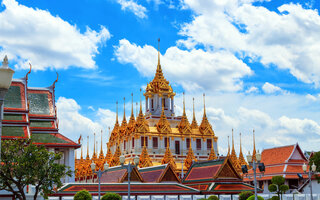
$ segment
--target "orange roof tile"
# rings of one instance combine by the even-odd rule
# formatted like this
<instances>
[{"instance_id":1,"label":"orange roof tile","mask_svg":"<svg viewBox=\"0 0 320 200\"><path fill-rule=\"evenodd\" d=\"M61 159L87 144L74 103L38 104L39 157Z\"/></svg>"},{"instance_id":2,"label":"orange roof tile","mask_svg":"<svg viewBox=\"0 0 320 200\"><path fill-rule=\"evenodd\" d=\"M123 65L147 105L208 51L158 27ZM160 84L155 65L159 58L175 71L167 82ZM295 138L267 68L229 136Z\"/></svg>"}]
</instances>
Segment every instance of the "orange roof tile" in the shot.
<instances>
[{"instance_id":1,"label":"orange roof tile","mask_svg":"<svg viewBox=\"0 0 320 200\"><path fill-rule=\"evenodd\" d=\"M292 153L292 152L294 149L295 145L289 145L291 146L275 147L277 148L266 149L262 151L261 158L261 163L262 161L265 165L269 165L283 163L289 158Z\"/></svg>"}]
</instances>

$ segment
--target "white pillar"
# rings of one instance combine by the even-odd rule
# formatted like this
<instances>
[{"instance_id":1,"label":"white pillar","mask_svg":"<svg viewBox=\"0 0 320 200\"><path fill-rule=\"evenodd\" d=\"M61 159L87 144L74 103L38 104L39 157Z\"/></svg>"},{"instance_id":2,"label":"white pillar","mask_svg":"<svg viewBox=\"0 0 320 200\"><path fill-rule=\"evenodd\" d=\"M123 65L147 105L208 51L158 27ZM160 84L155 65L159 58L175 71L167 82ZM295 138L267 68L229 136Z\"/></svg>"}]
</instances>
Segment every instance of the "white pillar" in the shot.
<instances>
[{"instance_id":1,"label":"white pillar","mask_svg":"<svg viewBox=\"0 0 320 200\"><path fill-rule=\"evenodd\" d=\"M68 159L67 161L68 163L68 167L69 165L71 169L74 173L75 167L75 163L74 150L75 149L71 148L65 153L68 155L66 155ZM75 176L73 172L71 177L68 177L67 183L68 182L75 182Z\"/></svg>"},{"instance_id":2,"label":"white pillar","mask_svg":"<svg viewBox=\"0 0 320 200\"><path fill-rule=\"evenodd\" d=\"M174 113L174 99L175 98L171 97L171 108L173 115Z\"/></svg>"},{"instance_id":3,"label":"white pillar","mask_svg":"<svg viewBox=\"0 0 320 200\"><path fill-rule=\"evenodd\" d=\"M148 96L146 96L146 101L145 110L147 113L148 110L148 106L149 108L148 103Z\"/></svg>"}]
</instances>

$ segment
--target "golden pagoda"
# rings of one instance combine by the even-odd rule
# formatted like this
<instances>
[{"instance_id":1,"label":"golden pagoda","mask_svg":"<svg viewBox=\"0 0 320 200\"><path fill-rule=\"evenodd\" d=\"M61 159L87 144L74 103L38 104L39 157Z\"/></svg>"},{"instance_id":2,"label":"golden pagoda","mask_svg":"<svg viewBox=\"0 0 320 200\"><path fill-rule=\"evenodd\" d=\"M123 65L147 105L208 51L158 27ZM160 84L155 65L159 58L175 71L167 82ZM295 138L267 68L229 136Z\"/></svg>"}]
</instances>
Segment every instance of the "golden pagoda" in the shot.
<instances>
[{"instance_id":1,"label":"golden pagoda","mask_svg":"<svg viewBox=\"0 0 320 200\"><path fill-rule=\"evenodd\" d=\"M106 162L110 165L111 164L112 156L111 150L110 145L111 147L110 142L108 142L107 145L107 152L105 158L105 162ZM108 127L109 133L110 135L110 127Z\"/></svg>"},{"instance_id":2,"label":"golden pagoda","mask_svg":"<svg viewBox=\"0 0 320 200\"><path fill-rule=\"evenodd\" d=\"M239 165L237 157L234 146L234 139L233 128L232 130L232 148L230 158L234 166L237 171L241 171L241 166Z\"/></svg>"},{"instance_id":3,"label":"golden pagoda","mask_svg":"<svg viewBox=\"0 0 320 200\"><path fill-rule=\"evenodd\" d=\"M240 167L244 165L247 165L248 167L248 164L244 158L242 151L241 135L241 134L240 132L240 151L238 160Z\"/></svg>"},{"instance_id":4,"label":"golden pagoda","mask_svg":"<svg viewBox=\"0 0 320 200\"><path fill-rule=\"evenodd\" d=\"M140 157L139 164L138 164L140 168L153 166L152 162L149 156L146 146L146 137L144 137L144 146L142 151L140 155Z\"/></svg>"},{"instance_id":5,"label":"golden pagoda","mask_svg":"<svg viewBox=\"0 0 320 200\"><path fill-rule=\"evenodd\" d=\"M217 158L213 145L213 136L212 138L211 149L210 154L208 160L216 160Z\"/></svg>"},{"instance_id":6,"label":"golden pagoda","mask_svg":"<svg viewBox=\"0 0 320 200\"><path fill-rule=\"evenodd\" d=\"M116 166L120 165L120 161L121 151L120 149L119 138L116 146L116 150L112 157L110 164L111 168L112 166Z\"/></svg>"},{"instance_id":7,"label":"golden pagoda","mask_svg":"<svg viewBox=\"0 0 320 200\"><path fill-rule=\"evenodd\" d=\"M128 124L125 118L125 113L120 127L118 120L118 105L114 127L110 136L108 146L108 152L114 153L110 163L111 167L119 162L114 163L113 160L123 152L126 158L126 162L132 162L136 155L147 156L143 160L151 160L153 166L159 165L170 162L175 168L177 173L180 173L184 162L188 156L194 158L190 154L197 154L198 160L207 160L210 154L214 153L218 155L217 141L218 139L215 134L206 114L205 97L204 102L203 118L199 127L195 118L194 101L193 102L193 119L190 125L185 109L186 104L185 95L183 99L183 112L181 116L176 116L174 100L176 95L170 85L169 81L165 78L160 61L160 44L158 44L158 55L155 76L147 85L144 93L145 99L145 112L142 108L141 89L140 90L140 108L135 118L133 110L133 96L131 93L132 99L131 115ZM186 149L187 135L191 135L190 142L194 149ZM165 146L165 142L172 142L171 148L169 145Z\"/></svg>"},{"instance_id":8,"label":"golden pagoda","mask_svg":"<svg viewBox=\"0 0 320 200\"><path fill-rule=\"evenodd\" d=\"M196 157L195 157L192 149L191 136L191 132L190 134L189 141L190 141L189 145L189 149L185 160L184 163L184 165L187 169L188 171L189 169L192 164L192 163L197 161Z\"/></svg>"},{"instance_id":9,"label":"golden pagoda","mask_svg":"<svg viewBox=\"0 0 320 200\"><path fill-rule=\"evenodd\" d=\"M253 130L253 146L252 161L253 161L257 162L256 158L256 154L255 141L255 130Z\"/></svg>"},{"instance_id":10,"label":"golden pagoda","mask_svg":"<svg viewBox=\"0 0 320 200\"><path fill-rule=\"evenodd\" d=\"M122 140L127 138L123 138L126 136L127 126L127 124L125 112L125 98L123 98L124 100L124 111L123 118L119 131L120 141L124 141Z\"/></svg>"}]
</instances>

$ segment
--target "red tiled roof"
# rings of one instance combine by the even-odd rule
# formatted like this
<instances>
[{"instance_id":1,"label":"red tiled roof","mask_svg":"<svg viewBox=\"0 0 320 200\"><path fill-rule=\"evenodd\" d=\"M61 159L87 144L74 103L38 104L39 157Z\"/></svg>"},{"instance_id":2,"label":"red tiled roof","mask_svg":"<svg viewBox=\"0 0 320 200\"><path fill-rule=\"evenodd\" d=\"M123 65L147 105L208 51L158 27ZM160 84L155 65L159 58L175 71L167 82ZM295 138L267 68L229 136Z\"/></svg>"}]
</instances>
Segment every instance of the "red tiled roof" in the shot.
<instances>
[{"instance_id":1,"label":"red tiled roof","mask_svg":"<svg viewBox=\"0 0 320 200\"><path fill-rule=\"evenodd\" d=\"M141 175L143 179L147 182L157 182L159 179L164 170L165 169L158 169L160 170L156 170L144 172L140 172Z\"/></svg>"},{"instance_id":2,"label":"red tiled roof","mask_svg":"<svg viewBox=\"0 0 320 200\"><path fill-rule=\"evenodd\" d=\"M222 165L220 164L221 165L208 166L193 168L192 168L190 172L186 178L185 180L188 181L202 179L210 179L214 177L219 170Z\"/></svg>"},{"instance_id":3,"label":"red tiled roof","mask_svg":"<svg viewBox=\"0 0 320 200\"><path fill-rule=\"evenodd\" d=\"M108 183L119 183L122 179L125 174L126 174L127 170L125 169L118 169L120 170L112 171L108 171L102 175L101 180L101 182Z\"/></svg>"},{"instance_id":4,"label":"red tiled roof","mask_svg":"<svg viewBox=\"0 0 320 200\"><path fill-rule=\"evenodd\" d=\"M292 153L294 149L295 145L289 145L291 146L275 147L277 148L266 149L262 151L261 158L261 163L262 161L265 165L269 165L283 163L289 158Z\"/></svg>"}]
</instances>

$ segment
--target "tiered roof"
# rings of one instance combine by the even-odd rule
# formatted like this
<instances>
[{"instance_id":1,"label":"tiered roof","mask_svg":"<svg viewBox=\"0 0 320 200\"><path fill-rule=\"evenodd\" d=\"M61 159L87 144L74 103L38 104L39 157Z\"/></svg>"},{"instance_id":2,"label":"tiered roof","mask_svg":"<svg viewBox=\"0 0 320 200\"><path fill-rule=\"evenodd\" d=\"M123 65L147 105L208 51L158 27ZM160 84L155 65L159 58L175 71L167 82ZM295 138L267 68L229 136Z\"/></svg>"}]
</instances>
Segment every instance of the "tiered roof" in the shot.
<instances>
[{"instance_id":1,"label":"tiered roof","mask_svg":"<svg viewBox=\"0 0 320 200\"><path fill-rule=\"evenodd\" d=\"M31 65L30 70L23 79L13 79L10 87L4 99L4 115L1 139L12 139L19 138L32 139L35 144L44 145L47 147L78 148L81 146L59 133L58 125L57 112L55 101L55 85L58 81L58 77L50 87L40 88L41 87L36 88L28 87L28 76L31 72Z\"/></svg>"},{"instance_id":2,"label":"tiered roof","mask_svg":"<svg viewBox=\"0 0 320 200\"><path fill-rule=\"evenodd\" d=\"M204 104L204 109L203 118L201 123L199 127L200 132L204 135L214 135L214 130L213 132L212 126L208 120L207 118L205 104L205 94L203 94Z\"/></svg>"},{"instance_id":3,"label":"tiered roof","mask_svg":"<svg viewBox=\"0 0 320 200\"><path fill-rule=\"evenodd\" d=\"M168 121L166 116L164 112L164 107L162 107L162 112L159 120L156 126L157 127L157 131L160 133L170 133L172 132L171 127L169 121Z\"/></svg>"},{"instance_id":4,"label":"tiered roof","mask_svg":"<svg viewBox=\"0 0 320 200\"><path fill-rule=\"evenodd\" d=\"M183 114L181 118L181 120L178 126L178 129L180 133L184 135L189 134L193 133L192 132L192 129L188 120L187 115L186 117L185 105L185 101L184 92L183 94Z\"/></svg>"},{"instance_id":5,"label":"tiered roof","mask_svg":"<svg viewBox=\"0 0 320 200\"><path fill-rule=\"evenodd\" d=\"M236 170L239 172L241 171L241 167L238 160L235 150L234 145L234 141L233 128L232 130L232 148L230 158Z\"/></svg>"}]
</instances>

